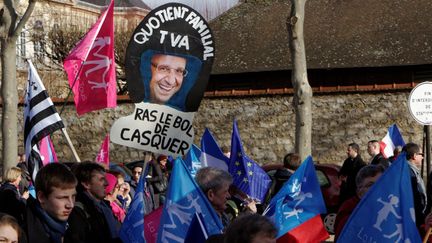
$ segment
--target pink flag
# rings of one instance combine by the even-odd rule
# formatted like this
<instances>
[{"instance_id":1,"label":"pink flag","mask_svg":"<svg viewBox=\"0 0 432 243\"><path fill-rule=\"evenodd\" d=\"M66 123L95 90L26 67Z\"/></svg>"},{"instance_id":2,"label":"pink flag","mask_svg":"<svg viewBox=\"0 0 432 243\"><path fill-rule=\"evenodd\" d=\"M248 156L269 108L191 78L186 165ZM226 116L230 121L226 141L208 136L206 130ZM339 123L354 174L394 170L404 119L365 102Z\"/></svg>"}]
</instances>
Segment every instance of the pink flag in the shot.
<instances>
[{"instance_id":1,"label":"pink flag","mask_svg":"<svg viewBox=\"0 0 432 243\"><path fill-rule=\"evenodd\" d=\"M163 210L162 206L155 210L144 217L144 228L145 238L147 243L156 243L157 239L157 235Z\"/></svg>"},{"instance_id":2,"label":"pink flag","mask_svg":"<svg viewBox=\"0 0 432 243\"><path fill-rule=\"evenodd\" d=\"M105 168L109 168L109 160L110 162L109 153L109 146L110 142L109 135L107 135L105 139L95 160L96 162L101 163L103 164Z\"/></svg>"},{"instance_id":3,"label":"pink flag","mask_svg":"<svg viewBox=\"0 0 432 243\"><path fill-rule=\"evenodd\" d=\"M39 146L39 151L43 165L44 166L50 163L57 162L59 162L58 161L52 142L49 135L41 139Z\"/></svg>"},{"instance_id":4,"label":"pink flag","mask_svg":"<svg viewBox=\"0 0 432 243\"><path fill-rule=\"evenodd\" d=\"M114 56L114 24L113 19L114 1L112 0L106 11L105 10L90 30L77 44L71 52L66 58L64 62L64 67L68 75L69 84L74 94L74 99L78 115L81 115L91 111L109 107L116 107L117 103L116 90L116 78Z\"/></svg>"}]
</instances>

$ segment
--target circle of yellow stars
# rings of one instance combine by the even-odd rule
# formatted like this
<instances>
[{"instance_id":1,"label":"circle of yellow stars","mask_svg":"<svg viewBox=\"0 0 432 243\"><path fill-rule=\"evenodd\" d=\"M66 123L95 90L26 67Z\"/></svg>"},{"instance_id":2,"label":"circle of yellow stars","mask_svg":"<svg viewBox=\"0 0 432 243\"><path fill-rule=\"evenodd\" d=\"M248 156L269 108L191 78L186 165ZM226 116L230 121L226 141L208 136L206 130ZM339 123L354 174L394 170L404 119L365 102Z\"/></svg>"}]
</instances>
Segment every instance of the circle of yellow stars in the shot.
<instances>
[{"instance_id":1,"label":"circle of yellow stars","mask_svg":"<svg viewBox=\"0 0 432 243\"><path fill-rule=\"evenodd\" d=\"M242 171L241 170L237 170L237 172L236 172L238 176L241 176L242 175ZM246 166L250 168L252 167L252 163L251 162L247 162ZM249 182L248 178L246 177L244 177L243 180L244 184L245 183ZM248 173L249 176L252 176L254 174L253 171L249 170ZM235 163L236 167L239 167L240 166L240 162L236 161Z\"/></svg>"}]
</instances>

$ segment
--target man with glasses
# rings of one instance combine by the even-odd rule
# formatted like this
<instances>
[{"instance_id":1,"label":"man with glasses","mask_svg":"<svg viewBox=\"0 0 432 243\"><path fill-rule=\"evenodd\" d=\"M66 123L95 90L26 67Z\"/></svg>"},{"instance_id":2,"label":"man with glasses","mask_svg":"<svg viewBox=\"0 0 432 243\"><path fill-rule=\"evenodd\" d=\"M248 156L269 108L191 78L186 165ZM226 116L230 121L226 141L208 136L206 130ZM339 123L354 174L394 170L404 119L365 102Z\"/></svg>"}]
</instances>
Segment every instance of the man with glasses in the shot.
<instances>
[{"instance_id":1,"label":"man with glasses","mask_svg":"<svg viewBox=\"0 0 432 243\"><path fill-rule=\"evenodd\" d=\"M409 143L404 146L402 151L406 153L406 158L408 162L410 168L410 172L411 184L413 193L414 205L416 220L416 224L418 228L424 222L426 213L427 200L425 186L422 176L420 171L423 158L423 154L420 146L414 143Z\"/></svg>"},{"instance_id":2,"label":"man with glasses","mask_svg":"<svg viewBox=\"0 0 432 243\"><path fill-rule=\"evenodd\" d=\"M348 220L351 214L354 210L362 197L378 179L384 171L384 167L380 165L368 165L361 168L357 174L355 179L356 189L356 195L345 201L341 206L338 211L334 226L335 232L335 243L341 232L344 226Z\"/></svg>"},{"instance_id":3,"label":"man with glasses","mask_svg":"<svg viewBox=\"0 0 432 243\"><path fill-rule=\"evenodd\" d=\"M186 59L182 57L170 55L157 54L152 57L151 62L151 75L150 86L150 102L160 104L164 104L169 101L170 98L180 90L183 82L184 76L185 78L187 74L186 65Z\"/></svg>"}]
</instances>

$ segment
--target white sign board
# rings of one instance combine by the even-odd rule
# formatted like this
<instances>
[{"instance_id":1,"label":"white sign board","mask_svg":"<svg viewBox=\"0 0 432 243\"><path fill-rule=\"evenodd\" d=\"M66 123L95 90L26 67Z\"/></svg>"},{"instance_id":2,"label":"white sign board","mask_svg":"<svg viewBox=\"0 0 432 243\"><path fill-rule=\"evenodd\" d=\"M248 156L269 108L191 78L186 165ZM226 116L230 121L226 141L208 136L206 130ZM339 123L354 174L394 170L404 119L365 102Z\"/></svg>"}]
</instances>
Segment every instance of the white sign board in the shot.
<instances>
[{"instance_id":1,"label":"white sign board","mask_svg":"<svg viewBox=\"0 0 432 243\"><path fill-rule=\"evenodd\" d=\"M192 124L195 112L182 112L176 109L167 106L156 104L142 102L135 104L135 109L132 115L120 118L113 123L110 134L111 141L115 143L134 148L161 154L169 155L174 157L183 156L187 153L193 143L194 133Z\"/></svg>"},{"instance_id":2,"label":"white sign board","mask_svg":"<svg viewBox=\"0 0 432 243\"><path fill-rule=\"evenodd\" d=\"M422 82L415 87L411 92L409 97L409 101L408 103L410 112L413 118L419 123L423 125L432 125L432 82Z\"/></svg>"}]
</instances>

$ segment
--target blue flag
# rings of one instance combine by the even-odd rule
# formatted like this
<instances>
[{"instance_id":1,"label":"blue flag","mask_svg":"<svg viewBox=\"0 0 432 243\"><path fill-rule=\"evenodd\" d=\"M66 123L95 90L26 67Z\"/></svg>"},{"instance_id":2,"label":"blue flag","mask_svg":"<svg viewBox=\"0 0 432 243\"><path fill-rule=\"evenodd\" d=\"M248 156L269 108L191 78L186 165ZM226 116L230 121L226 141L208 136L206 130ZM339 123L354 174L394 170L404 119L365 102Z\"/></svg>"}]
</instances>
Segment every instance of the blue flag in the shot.
<instances>
[{"instance_id":1,"label":"blue flag","mask_svg":"<svg viewBox=\"0 0 432 243\"><path fill-rule=\"evenodd\" d=\"M201 154L201 150L195 145L193 143L191 148L186 155L184 161L186 166L189 170L192 176L195 177L197 171L202 167L199 157Z\"/></svg>"},{"instance_id":2,"label":"blue flag","mask_svg":"<svg viewBox=\"0 0 432 243\"><path fill-rule=\"evenodd\" d=\"M215 167L223 170L228 171L228 168L229 158L224 155L223 151L222 151L208 128L206 128L201 139L201 149L202 153L200 157L201 162L203 167Z\"/></svg>"},{"instance_id":3,"label":"blue flag","mask_svg":"<svg viewBox=\"0 0 432 243\"><path fill-rule=\"evenodd\" d=\"M413 196L410 178L409 166L406 157L405 153L401 153L398 158L384 173L363 197L348 220L340 235L338 242L353 242L357 241L370 242L422 242L416 227L413 200Z\"/></svg>"},{"instance_id":4,"label":"blue flag","mask_svg":"<svg viewBox=\"0 0 432 243\"><path fill-rule=\"evenodd\" d=\"M146 173L141 174L136 190L136 192L132 201L129 208L124 221L122 225L119 233L120 237L123 242L134 243L145 243L144 230L144 186Z\"/></svg>"},{"instance_id":5,"label":"blue flag","mask_svg":"<svg viewBox=\"0 0 432 243\"><path fill-rule=\"evenodd\" d=\"M252 198L264 202L265 197L268 190L271 184L271 178L267 174L256 162L251 159L245 154L239 133L237 127L236 120L233 123L233 128L231 144L231 153L229 165L229 172L233 178L233 184L237 187L242 191Z\"/></svg>"},{"instance_id":6,"label":"blue flag","mask_svg":"<svg viewBox=\"0 0 432 243\"><path fill-rule=\"evenodd\" d=\"M310 155L306 159L272 199L264 213L267 216L271 218L276 225L279 225L278 237L282 236L291 230L318 215L326 213L326 209L325 204L315 170L313 161Z\"/></svg>"},{"instance_id":7,"label":"blue flag","mask_svg":"<svg viewBox=\"0 0 432 243\"><path fill-rule=\"evenodd\" d=\"M191 223L185 239L185 242L190 243L204 243L208 237L208 233L204 223L204 220L201 214L195 213Z\"/></svg>"},{"instance_id":8,"label":"blue flag","mask_svg":"<svg viewBox=\"0 0 432 243\"><path fill-rule=\"evenodd\" d=\"M197 184L191 176L182 159L178 158L174 163L174 167L170 179L167 195L167 201L164 207L158 234L158 242L184 242L185 239L195 213L201 214L202 216L209 235L220 234L223 228L222 223L219 217L204 194L199 188Z\"/></svg>"}]
</instances>

